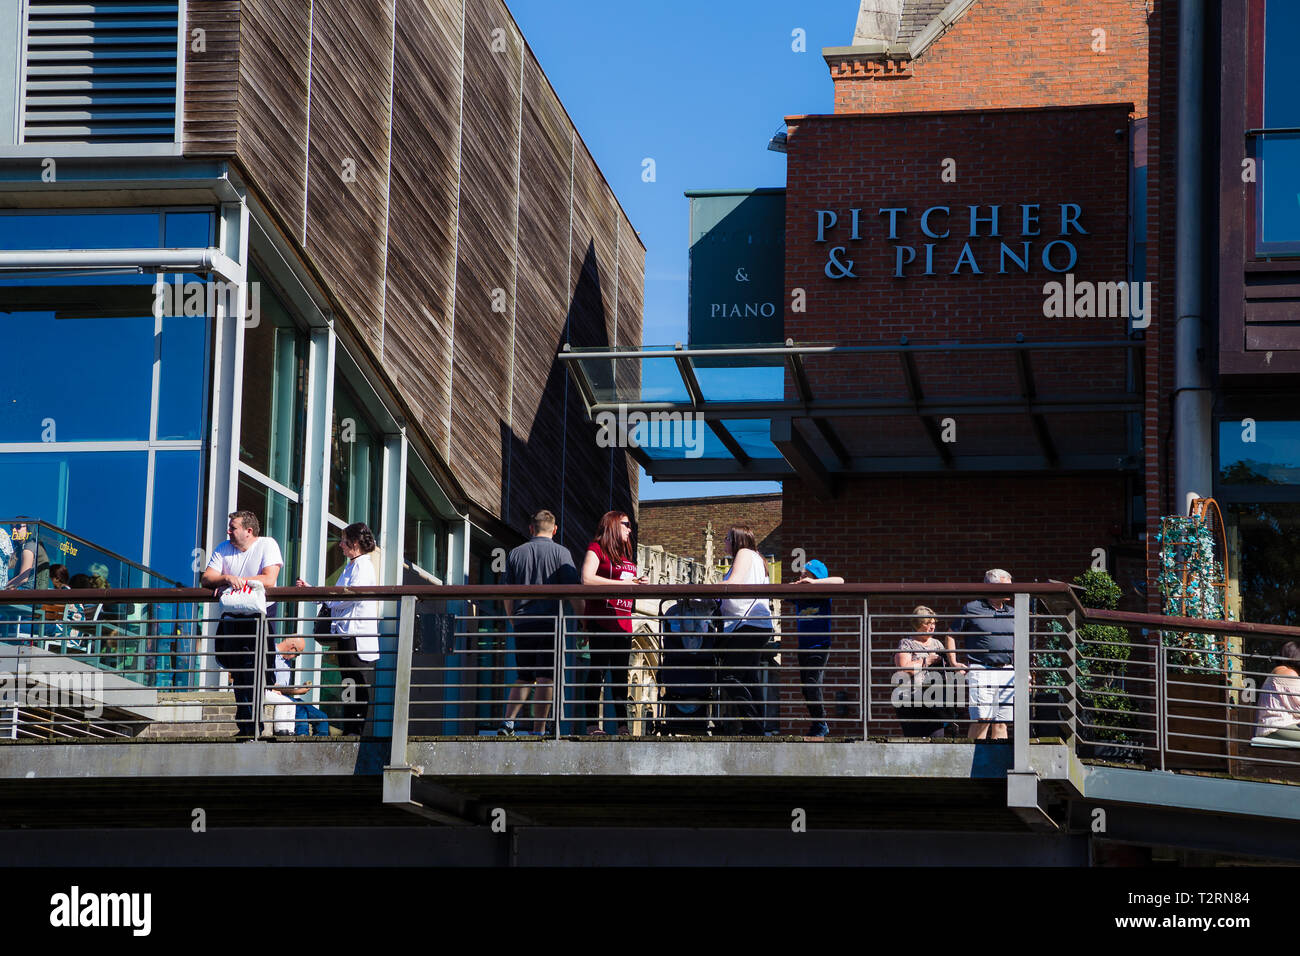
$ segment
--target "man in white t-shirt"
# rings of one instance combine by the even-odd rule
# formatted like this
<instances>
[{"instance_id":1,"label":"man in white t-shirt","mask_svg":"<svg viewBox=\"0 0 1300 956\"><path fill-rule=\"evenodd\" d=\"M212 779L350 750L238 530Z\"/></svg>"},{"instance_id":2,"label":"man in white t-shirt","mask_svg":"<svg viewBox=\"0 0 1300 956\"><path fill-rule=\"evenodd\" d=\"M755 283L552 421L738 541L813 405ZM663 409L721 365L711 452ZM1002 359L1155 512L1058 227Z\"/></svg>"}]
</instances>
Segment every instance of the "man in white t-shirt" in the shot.
<instances>
[{"instance_id":1,"label":"man in white t-shirt","mask_svg":"<svg viewBox=\"0 0 1300 956\"><path fill-rule=\"evenodd\" d=\"M283 561L279 546L274 539L259 537L260 525L256 516L247 510L229 514L228 540L215 547L201 579L201 585L221 590L242 588L246 582L258 580L267 588L275 587ZM255 725L252 704L258 617L250 615L223 614L216 630L216 657L219 664L231 673L231 682L235 693L237 734L243 737L254 737Z\"/></svg>"}]
</instances>

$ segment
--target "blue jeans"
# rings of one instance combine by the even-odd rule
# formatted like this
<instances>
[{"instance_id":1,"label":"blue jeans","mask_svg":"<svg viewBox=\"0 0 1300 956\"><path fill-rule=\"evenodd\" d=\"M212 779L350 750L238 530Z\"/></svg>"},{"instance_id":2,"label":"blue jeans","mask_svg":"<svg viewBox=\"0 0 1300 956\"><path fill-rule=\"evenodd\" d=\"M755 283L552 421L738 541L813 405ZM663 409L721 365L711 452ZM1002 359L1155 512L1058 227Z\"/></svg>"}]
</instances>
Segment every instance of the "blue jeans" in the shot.
<instances>
[{"instance_id":1,"label":"blue jeans","mask_svg":"<svg viewBox=\"0 0 1300 956\"><path fill-rule=\"evenodd\" d=\"M327 715L314 705L298 701L295 710L295 735L302 736L309 735L309 721L311 726L311 732L317 736L329 736L330 732Z\"/></svg>"}]
</instances>

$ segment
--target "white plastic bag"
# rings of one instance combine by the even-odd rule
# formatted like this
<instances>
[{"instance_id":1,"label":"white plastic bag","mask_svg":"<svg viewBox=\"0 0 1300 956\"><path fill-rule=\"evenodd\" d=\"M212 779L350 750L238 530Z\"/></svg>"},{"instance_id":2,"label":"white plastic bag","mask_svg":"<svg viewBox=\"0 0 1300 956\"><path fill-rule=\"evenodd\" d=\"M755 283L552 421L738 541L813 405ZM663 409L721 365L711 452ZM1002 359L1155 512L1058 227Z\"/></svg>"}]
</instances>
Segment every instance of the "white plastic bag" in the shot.
<instances>
[{"instance_id":1,"label":"white plastic bag","mask_svg":"<svg viewBox=\"0 0 1300 956\"><path fill-rule=\"evenodd\" d=\"M265 588L261 581L252 580L246 582L242 588L227 588L220 596L219 601L222 614L254 615L265 615L267 607Z\"/></svg>"}]
</instances>

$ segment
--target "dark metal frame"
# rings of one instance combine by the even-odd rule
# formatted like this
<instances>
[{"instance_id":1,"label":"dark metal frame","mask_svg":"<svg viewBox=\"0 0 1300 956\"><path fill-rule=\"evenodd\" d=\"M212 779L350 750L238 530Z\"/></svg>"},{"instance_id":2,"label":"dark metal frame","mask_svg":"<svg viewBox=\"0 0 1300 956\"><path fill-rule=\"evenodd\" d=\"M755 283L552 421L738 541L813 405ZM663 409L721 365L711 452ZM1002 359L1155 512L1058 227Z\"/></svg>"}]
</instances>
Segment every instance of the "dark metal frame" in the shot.
<instances>
[{"instance_id":1,"label":"dark metal frame","mask_svg":"<svg viewBox=\"0 0 1300 956\"><path fill-rule=\"evenodd\" d=\"M1127 447L1104 454L1072 454L1061 446L1047 424L1046 415L1068 413L1143 413L1143 393L1134 389L1041 395L1030 356L1033 351L1144 349L1142 338L1032 342L1019 335L1014 342L963 344L911 344L855 346L779 345L693 350L678 343L673 350L621 349L574 350L566 344L557 358L570 366L590 419L603 412L690 413L706 423L730 454L728 459L655 459L638 446L627 449L655 480L779 480L800 477L819 498L833 498L840 476L890 474L1138 472L1141 464ZM915 358L918 353L956 354L1013 352L1019 394L1006 396L976 395L928 400ZM897 398L817 400L804 360L807 356L896 355L902 367L906 393ZM673 359L687 395L687 401L600 401L586 370L585 361ZM696 357L713 360L767 358L772 366L785 366L788 399L714 402L705 398L693 365ZM960 456L942 439L941 419L958 415L1028 415L1036 441L1036 454ZM934 456L853 457L834 427L835 418L906 418L919 421L933 444ZM769 419L771 440L783 457L758 460L746 452L725 425L727 419L759 416ZM825 461L794 422L808 420L830 449L831 461Z\"/></svg>"}]
</instances>

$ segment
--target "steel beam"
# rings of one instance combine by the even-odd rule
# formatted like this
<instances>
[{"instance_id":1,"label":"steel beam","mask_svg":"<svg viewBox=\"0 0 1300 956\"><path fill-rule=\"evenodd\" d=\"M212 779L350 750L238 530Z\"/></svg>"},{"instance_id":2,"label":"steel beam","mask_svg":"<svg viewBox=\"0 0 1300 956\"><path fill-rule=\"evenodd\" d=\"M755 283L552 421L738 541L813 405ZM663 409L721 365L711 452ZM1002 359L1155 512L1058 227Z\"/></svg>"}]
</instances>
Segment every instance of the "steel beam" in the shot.
<instances>
[{"instance_id":1,"label":"steel beam","mask_svg":"<svg viewBox=\"0 0 1300 956\"><path fill-rule=\"evenodd\" d=\"M834 498L834 481L824 465L789 418L774 418L770 426L771 441L802 480L811 487L815 496L822 501Z\"/></svg>"},{"instance_id":2,"label":"steel beam","mask_svg":"<svg viewBox=\"0 0 1300 956\"><path fill-rule=\"evenodd\" d=\"M736 461L742 465L748 464L751 460L751 456L746 453L735 438L721 421L709 421L707 424L732 455Z\"/></svg>"}]
</instances>

